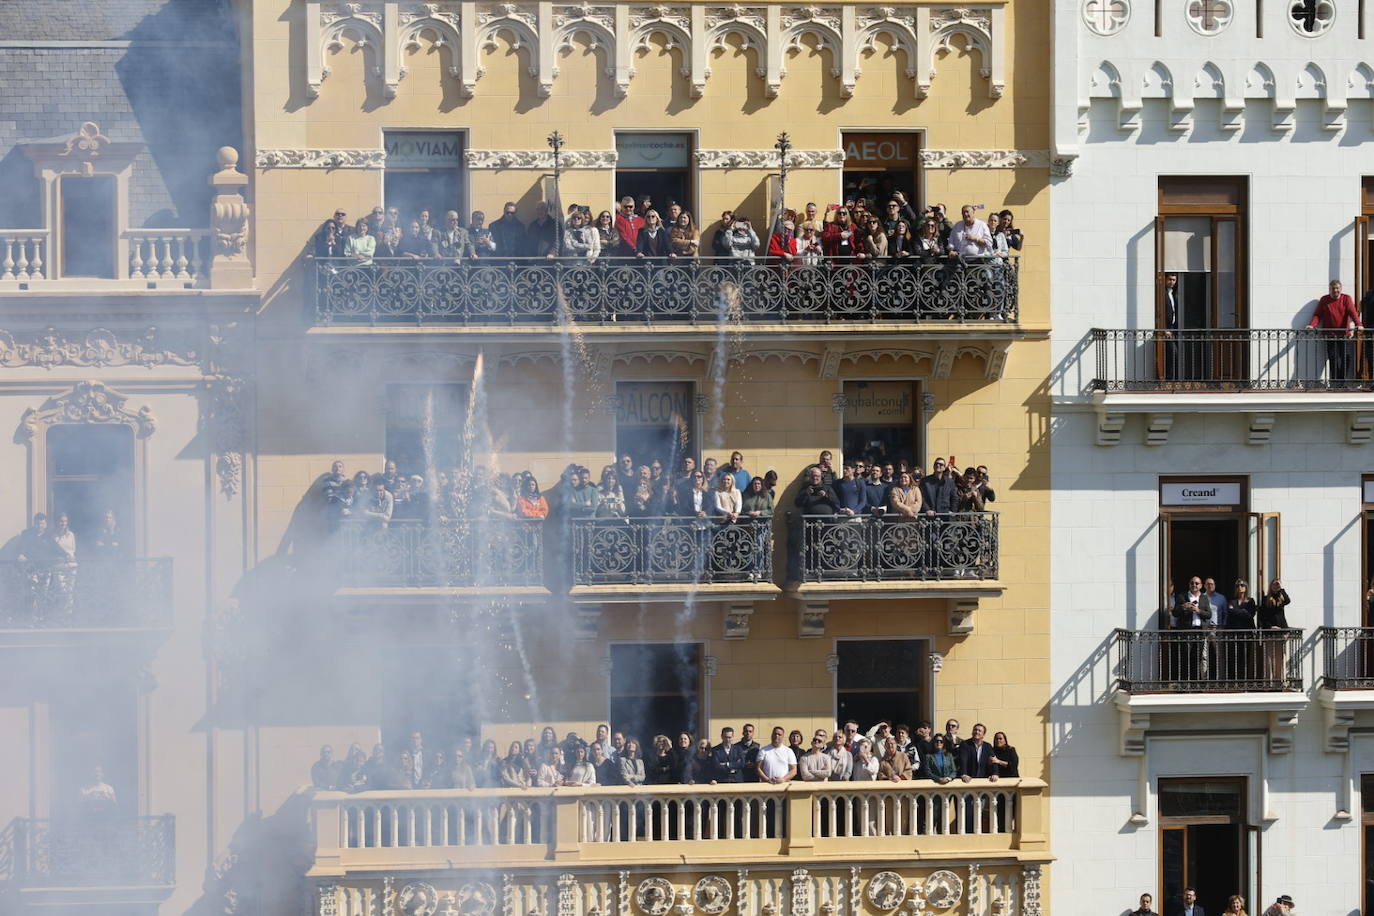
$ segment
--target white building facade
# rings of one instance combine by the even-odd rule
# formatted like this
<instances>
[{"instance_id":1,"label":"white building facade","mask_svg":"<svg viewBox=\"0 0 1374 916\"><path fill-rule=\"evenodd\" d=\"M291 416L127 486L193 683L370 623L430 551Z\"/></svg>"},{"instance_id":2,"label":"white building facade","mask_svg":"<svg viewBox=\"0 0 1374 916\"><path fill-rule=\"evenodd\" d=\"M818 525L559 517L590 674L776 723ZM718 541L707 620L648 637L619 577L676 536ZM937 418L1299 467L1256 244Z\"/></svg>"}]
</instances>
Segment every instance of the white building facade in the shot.
<instances>
[{"instance_id":1,"label":"white building facade","mask_svg":"<svg viewBox=\"0 0 1374 916\"><path fill-rule=\"evenodd\" d=\"M1374 698L1365 589L1373 572L1374 386L1368 342L1336 340L1337 377L1333 380L1325 336L1305 329L1330 280L1338 278L1357 305L1370 287L1367 215L1374 211L1370 142L1374 137L1374 78L1363 4L1240 2L1236 0L1061 0L1055 8L1052 364L1053 570L1051 750L1057 865L1050 906L1125 913L1147 892L1166 915L1189 884L1210 913L1238 892L1253 914L1288 893L1302 912L1371 913L1371 847L1374 837ZM1193 576L1212 579L1228 598L1241 578L1257 598L1275 576L1292 599L1285 613L1294 632L1161 630L1170 582L1183 592Z\"/></svg>"}]
</instances>

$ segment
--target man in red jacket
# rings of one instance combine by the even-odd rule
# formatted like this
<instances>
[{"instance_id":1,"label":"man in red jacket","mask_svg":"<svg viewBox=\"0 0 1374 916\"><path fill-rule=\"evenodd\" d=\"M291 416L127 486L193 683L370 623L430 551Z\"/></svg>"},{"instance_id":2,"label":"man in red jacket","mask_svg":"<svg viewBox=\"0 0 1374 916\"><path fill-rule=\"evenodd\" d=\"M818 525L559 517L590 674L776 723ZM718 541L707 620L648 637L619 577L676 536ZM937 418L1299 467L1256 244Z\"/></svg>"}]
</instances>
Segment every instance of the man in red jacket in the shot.
<instances>
[{"instance_id":1,"label":"man in red jacket","mask_svg":"<svg viewBox=\"0 0 1374 916\"><path fill-rule=\"evenodd\" d=\"M1319 300L1308 327L1321 329L1328 332L1322 335L1326 342L1326 349L1329 383L1333 387L1343 387L1347 380L1353 334L1352 328L1363 328L1360 315L1351 296L1342 292L1342 283L1334 278L1329 285L1329 293Z\"/></svg>"},{"instance_id":2,"label":"man in red jacket","mask_svg":"<svg viewBox=\"0 0 1374 916\"><path fill-rule=\"evenodd\" d=\"M644 218L635 212L634 198L628 195L621 199L619 211L615 216L614 224L620 235L620 248L614 253L603 253L607 256L626 257L632 257L636 255L638 232L645 224Z\"/></svg>"}]
</instances>

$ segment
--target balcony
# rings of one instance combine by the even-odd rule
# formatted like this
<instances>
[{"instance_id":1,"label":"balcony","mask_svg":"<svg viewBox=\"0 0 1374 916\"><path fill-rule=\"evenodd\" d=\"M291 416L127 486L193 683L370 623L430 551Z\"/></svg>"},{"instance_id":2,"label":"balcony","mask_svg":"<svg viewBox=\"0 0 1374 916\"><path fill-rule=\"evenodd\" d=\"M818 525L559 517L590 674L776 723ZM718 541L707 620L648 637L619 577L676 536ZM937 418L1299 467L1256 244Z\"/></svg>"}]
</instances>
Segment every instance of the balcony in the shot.
<instances>
[{"instance_id":1,"label":"balcony","mask_svg":"<svg viewBox=\"0 0 1374 916\"><path fill-rule=\"evenodd\" d=\"M1147 415L1147 445L1167 443L1174 411L1228 413L1243 410L1250 412L1249 444L1267 444L1277 414L1316 411L1348 413L1350 443L1367 443L1374 435L1374 387L1370 343L1361 333L1354 341L1339 331L1281 328L1273 329L1170 330L1158 329L1092 329L1091 336L1095 366L1091 386L1099 420L1098 445L1118 444L1127 414ZM1347 378L1330 378L1327 361L1329 344L1338 345L1348 367Z\"/></svg>"},{"instance_id":2,"label":"balcony","mask_svg":"<svg viewBox=\"0 0 1374 916\"><path fill-rule=\"evenodd\" d=\"M414 589L423 594L466 595L548 595L544 585L542 520L496 519L442 521L430 527L418 521L393 521L386 527L375 527L362 523L346 523L338 532L343 541L339 573L340 595L363 595L395 589Z\"/></svg>"},{"instance_id":3,"label":"balcony","mask_svg":"<svg viewBox=\"0 0 1374 916\"><path fill-rule=\"evenodd\" d=\"M1137 631L1118 629L1113 632L1111 650L1116 704L1122 716L1123 754L1143 754L1145 733L1153 715L1266 713L1269 718L1269 752L1278 754L1290 749L1297 713L1308 704L1301 673L1302 630L1231 630L1206 628Z\"/></svg>"},{"instance_id":4,"label":"balcony","mask_svg":"<svg viewBox=\"0 0 1374 916\"><path fill-rule=\"evenodd\" d=\"M192 289L202 287L211 258L209 229L172 228L168 229L131 229L121 232L117 243L114 275L106 277L67 277L56 274L53 269L53 232L46 229L0 229L0 290L77 289Z\"/></svg>"},{"instance_id":5,"label":"balcony","mask_svg":"<svg viewBox=\"0 0 1374 916\"><path fill-rule=\"evenodd\" d=\"M938 785L925 780L896 783L792 783L785 785L656 786L651 791L611 787L512 790L317 792L311 802L316 859L309 876L354 876L397 869L528 868L551 862L613 867L659 863L750 862L752 867L766 868L771 860L866 861L1043 852L1045 833L1041 780L1027 778Z\"/></svg>"},{"instance_id":6,"label":"balcony","mask_svg":"<svg viewBox=\"0 0 1374 916\"><path fill-rule=\"evenodd\" d=\"M1324 710L1327 750L1333 752L1349 752L1349 731L1355 725L1359 713L1374 711L1374 627L1321 627L1318 634L1322 663L1318 700Z\"/></svg>"},{"instance_id":7,"label":"balcony","mask_svg":"<svg viewBox=\"0 0 1374 916\"><path fill-rule=\"evenodd\" d=\"M951 265L809 266L786 269L774 265L694 262L682 265L652 264L635 260L529 259L454 262L441 260L379 259L365 266L348 259L312 259L317 325L549 326L566 319L580 324L613 327L656 325L687 327L718 324L873 325L928 321L1014 326L1018 318L1018 260L969 261Z\"/></svg>"},{"instance_id":8,"label":"balcony","mask_svg":"<svg viewBox=\"0 0 1374 916\"><path fill-rule=\"evenodd\" d=\"M108 906L114 904L155 906L171 894L175 885L175 816L138 817L112 815L62 819L15 819L0 836L0 862L9 867L0 871L0 878L7 877L22 905L36 909L77 904Z\"/></svg>"},{"instance_id":9,"label":"balcony","mask_svg":"<svg viewBox=\"0 0 1374 916\"><path fill-rule=\"evenodd\" d=\"M649 600L673 601L696 597L711 600L738 601L769 600L780 592L772 581L772 519L741 518L733 522L687 517L649 517L645 518L575 519L572 523L572 588L569 595L576 600L591 602L637 602Z\"/></svg>"},{"instance_id":10,"label":"balcony","mask_svg":"<svg viewBox=\"0 0 1374 916\"><path fill-rule=\"evenodd\" d=\"M172 625L172 558L115 559L66 564L54 564L12 561L0 562L0 645L20 647L47 644L56 635L77 639L80 635L152 632L166 632Z\"/></svg>"}]
</instances>

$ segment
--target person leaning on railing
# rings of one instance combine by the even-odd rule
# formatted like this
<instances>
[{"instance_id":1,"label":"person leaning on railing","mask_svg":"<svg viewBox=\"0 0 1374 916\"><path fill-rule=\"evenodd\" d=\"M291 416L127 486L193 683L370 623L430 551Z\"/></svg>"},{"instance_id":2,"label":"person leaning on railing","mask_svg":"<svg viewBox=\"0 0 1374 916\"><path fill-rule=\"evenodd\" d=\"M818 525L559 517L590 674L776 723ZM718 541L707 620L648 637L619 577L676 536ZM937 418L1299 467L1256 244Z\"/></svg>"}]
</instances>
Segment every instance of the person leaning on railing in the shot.
<instances>
[{"instance_id":1,"label":"person leaning on railing","mask_svg":"<svg viewBox=\"0 0 1374 916\"><path fill-rule=\"evenodd\" d=\"M699 250L699 235L689 212L683 211L677 217L669 232L669 259L676 261L691 261L697 258Z\"/></svg>"},{"instance_id":2,"label":"person leaning on railing","mask_svg":"<svg viewBox=\"0 0 1374 916\"><path fill-rule=\"evenodd\" d=\"M370 223L366 217L357 221L354 234L348 239L344 249L344 256L353 259L358 265L366 265L371 264L376 251L377 239L371 232Z\"/></svg>"},{"instance_id":3,"label":"person leaning on railing","mask_svg":"<svg viewBox=\"0 0 1374 916\"><path fill-rule=\"evenodd\" d=\"M885 500L886 509L901 519L913 520L928 509L920 489L914 483L910 472L902 471L898 476L897 482L888 489Z\"/></svg>"},{"instance_id":4,"label":"person leaning on railing","mask_svg":"<svg viewBox=\"0 0 1374 916\"><path fill-rule=\"evenodd\" d=\"M742 501L740 492L735 488L735 478L729 474L720 474L716 488L712 516L722 521L731 522L737 520L742 510Z\"/></svg>"},{"instance_id":5,"label":"person leaning on railing","mask_svg":"<svg viewBox=\"0 0 1374 916\"><path fill-rule=\"evenodd\" d=\"M564 238L564 248L567 256L594 261L600 256L601 250L600 237L596 229L587 224L587 214L578 209L570 215Z\"/></svg>"},{"instance_id":6,"label":"person leaning on railing","mask_svg":"<svg viewBox=\"0 0 1374 916\"><path fill-rule=\"evenodd\" d=\"M741 497L741 515L752 518L767 518L772 516L775 506L774 494L767 489L766 482L762 476L756 476L751 479L748 487Z\"/></svg>"}]
</instances>

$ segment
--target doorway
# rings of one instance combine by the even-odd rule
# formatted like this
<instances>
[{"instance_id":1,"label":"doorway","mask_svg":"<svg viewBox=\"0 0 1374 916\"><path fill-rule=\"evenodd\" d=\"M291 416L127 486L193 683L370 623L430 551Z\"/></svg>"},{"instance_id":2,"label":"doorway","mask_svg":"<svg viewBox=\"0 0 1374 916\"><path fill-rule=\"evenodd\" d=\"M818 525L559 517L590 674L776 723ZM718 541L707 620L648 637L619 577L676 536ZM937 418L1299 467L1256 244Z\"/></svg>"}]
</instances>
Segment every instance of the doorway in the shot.
<instances>
[{"instance_id":1,"label":"doorway","mask_svg":"<svg viewBox=\"0 0 1374 916\"><path fill-rule=\"evenodd\" d=\"M87 177L66 175L59 178L59 193L61 212L61 276L113 279L116 275L115 260L115 245L119 233L116 224L116 207L117 189L115 176L97 176Z\"/></svg>"},{"instance_id":2,"label":"doorway","mask_svg":"<svg viewBox=\"0 0 1374 916\"><path fill-rule=\"evenodd\" d=\"M403 232L408 232L409 222L418 218L421 211L429 211L431 228L445 227L444 213L451 209L459 213L460 218L466 219L463 174L463 135L459 132L422 131L418 132L385 132L384 143L387 152L383 189L385 206L399 208Z\"/></svg>"},{"instance_id":3,"label":"doorway","mask_svg":"<svg viewBox=\"0 0 1374 916\"><path fill-rule=\"evenodd\" d=\"M612 730L639 737L641 758L651 754L651 736L666 735L675 743L679 732L703 735L703 647L701 643L682 642L678 643L631 643L610 645L610 681L608 721Z\"/></svg>"},{"instance_id":4,"label":"doorway","mask_svg":"<svg viewBox=\"0 0 1374 916\"><path fill-rule=\"evenodd\" d=\"M450 646L411 646L399 647L382 660L387 676L383 680L381 738L388 749L396 752L408 746L410 733L418 731L422 734L424 746L429 753L441 751L447 755L466 736L478 743L481 722L477 714L475 697L492 696L496 677L477 685L471 672L482 667L472 655ZM465 655L471 664L462 663Z\"/></svg>"},{"instance_id":5,"label":"doorway","mask_svg":"<svg viewBox=\"0 0 1374 916\"><path fill-rule=\"evenodd\" d=\"M930 664L921 664L928 652L928 642L921 639L841 639L836 642L835 700L836 722L841 724L851 719L865 726L884 720L892 725L907 724L913 732L919 722L932 716L928 706L929 689L924 680Z\"/></svg>"},{"instance_id":6,"label":"doorway","mask_svg":"<svg viewBox=\"0 0 1374 916\"><path fill-rule=\"evenodd\" d=\"M1281 530L1279 513L1248 512L1248 483L1245 478L1200 476L1187 478L1160 478L1160 584L1165 607L1171 606L1173 596L1186 590L1189 577L1214 578L1217 592L1230 599L1237 579L1246 581L1251 595L1262 594L1270 580L1280 576Z\"/></svg>"},{"instance_id":7,"label":"doorway","mask_svg":"<svg viewBox=\"0 0 1374 916\"><path fill-rule=\"evenodd\" d=\"M634 197L637 205L643 195L650 196L651 205L667 224L669 204L676 202L685 210L691 212L699 230L704 216L696 212L692 169L693 135L689 133L631 132L617 132L615 136L617 156L615 179L615 195L617 201L626 196Z\"/></svg>"},{"instance_id":8,"label":"doorway","mask_svg":"<svg viewBox=\"0 0 1374 916\"><path fill-rule=\"evenodd\" d=\"M919 217L923 209L924 199L919 166L921 134L911 132L845 132L842 136L842 145L845 155L842 177L842 192L844 200L862 196L875 205L873 212L884 213L883 205L894 192L901 191ZM912 235L916 235L919 227L911 226Z\"/></svg>"},{"instance_id":9,"label":"doorway","mask_svg":"<svg viewBox=\"0 0 1374 916\"><path fill-rule=\"evenodd\" d=\"M843 414L842 446L844 461L850 462L861 458L871 463L895 463L904 459L914 466L923 463L923 452L915 405L920 403L919 382L905 380L890 381L845 380L843 384L844 409Z\"/></svg>"},{"instance_id":10,"label":"doorway","mask_svg":"<svg viewBox=\"0 0 1374 916\"><path fill-rule=\"evenodd\" d=\"M100 530L106 512L114 512L114 522L126 532L132 531L134 526L133 429L121 424L60 424L49 428L47 436L49 496L50 515L66 514L80 546Z\"/></svg>"},{"instance_id":11,"label":"doorway","mask_svg":"<svg viewBox=\"0 0 1374 916\"><path fill-rule=\"evenodd\" d=\"M1246 777L1213 777L1204 779L1159 779L1160 839L1159 866L1162 912L1174 911L1182 903L1184 891L1191 886L1196 892L1198 905L1210 912L1223 913L1230 894L1241 894L1252 907L1262 891L1259 885L1259 830L1246 824Z\"/></svg>"},{"instance_id":12,"label":"doorway","mask_svg":"<svg viewBox=\"0 0 1374 916\"><path fill-rule=\"evenodd\" d=\"M636 467L658 461L675 474L686 456L696 457L693 422L695 415L694 383L687 381L665 381L661 382L616 382L616 408L615 456L630 454Z\"/></svg>"}]
</instances>

